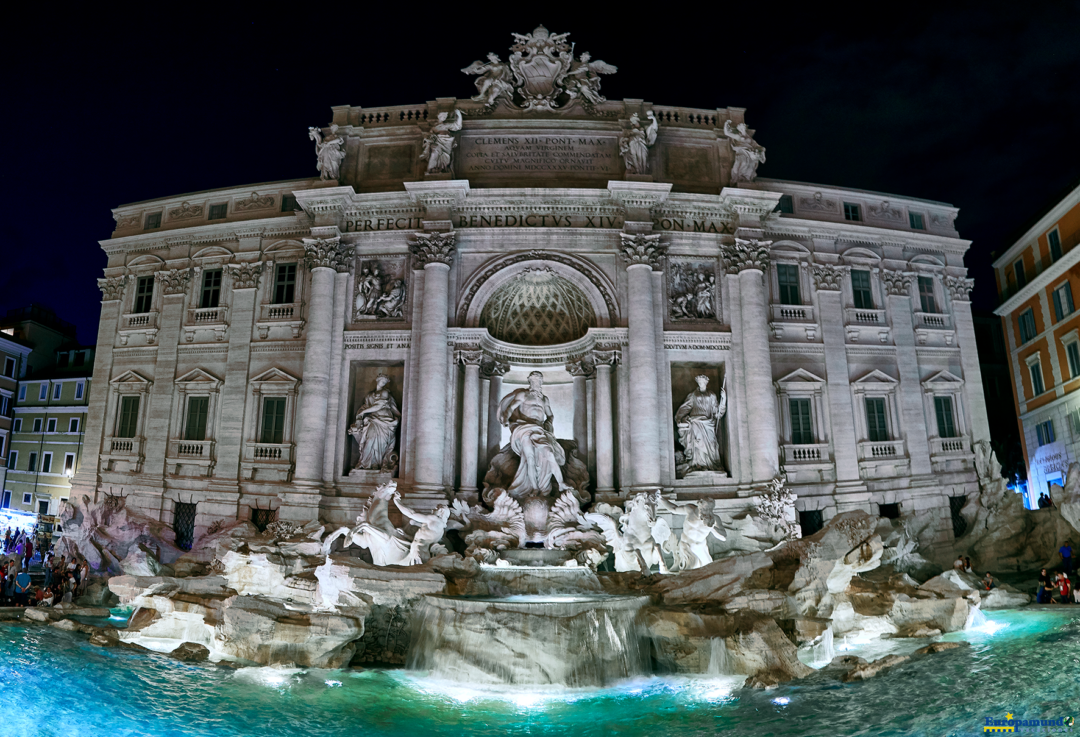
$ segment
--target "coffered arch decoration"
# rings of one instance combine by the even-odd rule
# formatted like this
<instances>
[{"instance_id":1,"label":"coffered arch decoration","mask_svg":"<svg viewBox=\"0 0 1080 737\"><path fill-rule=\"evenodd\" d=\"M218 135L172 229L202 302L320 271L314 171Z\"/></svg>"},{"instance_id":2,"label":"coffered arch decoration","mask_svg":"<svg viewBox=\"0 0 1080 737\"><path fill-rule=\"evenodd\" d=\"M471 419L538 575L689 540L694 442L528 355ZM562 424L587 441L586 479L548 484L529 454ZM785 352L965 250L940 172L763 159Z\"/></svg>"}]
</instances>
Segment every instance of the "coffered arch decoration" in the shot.
<instances>
[{"instance_id":1,"label":"coffered arch decoration","mask_svg":"<svg viewBox=\"0 0 1080 737\"><path fill-rule=\"evenodd\" d=\"M502 287L526 272L555 276L572 285L583 297L594 317L593 327L610 327L615 324L619 313L614 283L597 267L585 259L551 251L533 250L492 259L477 269L463 285L457 311L459 325L466 327L481 327L481 316L489 300ZM568 298L570 293L560 286L561 293Z\"/></svg>"},{"instance_id":2,"label":"coffered arch decoration","mask_svg":"<svg viewBox=\"0 0 1080 737\"><path fill-rule=\"evenodd\" d=\"M580 289L549 267L525 269L499 287L485 303L480 316L480 326L486 328L495 339L514 344L536 346L568 343L584 336L589 328L596 327L596 317L589 300Z\"/></svg>"}]
</instances>

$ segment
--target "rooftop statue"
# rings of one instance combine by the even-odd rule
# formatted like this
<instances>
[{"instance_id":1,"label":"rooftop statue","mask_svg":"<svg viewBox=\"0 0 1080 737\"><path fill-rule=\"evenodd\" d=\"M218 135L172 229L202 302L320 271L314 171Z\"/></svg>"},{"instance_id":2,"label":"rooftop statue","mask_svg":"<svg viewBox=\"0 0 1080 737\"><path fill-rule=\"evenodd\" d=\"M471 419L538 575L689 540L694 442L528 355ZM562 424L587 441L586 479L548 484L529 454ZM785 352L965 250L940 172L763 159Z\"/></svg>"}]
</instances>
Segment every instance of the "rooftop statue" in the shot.
<instances>
[{"instance_id":1,"label":"rooftop statue","mask_svg":"<svg viewBox=\"0 0 1080 737\"><path fill-rule=\"evenodd\" d=\"M462 127L462 113L458 110L454 110L455 118L447 123L448 113L444 111L438 114L438 122L431 128L431 133L424 138L421 159L427 162L426 174L443 173L451 171L452 155L457 142L452 133L460 131Z\"/></svg>"},{"instance_id":2,"label":"rooftop statue","mask_svg":"<svg viewBox=\"0 0 1080 737\"><path fill-rule=\"evenodd\" d=\"M735 127L730 120L726 120L724 126L724 133L731 141L731 145L735 155L735 160L732 168L730 184L735 185L741 182L750 182L756 178L756 170L758 165L765 162L765 148L754 141L745 123L740 123Z\"/></svg>"},{"instance_id":3,"label":"rooftop statue","mask_svg":"<svg viewBox=\"0 0 1080 737\"><path fill-rule=\"evenodd\" d=\"M489 52L486 62L477 61L462 70L465 74L478 75L476 85L478 93L472 99L490 110L502 99L510 105L518 105L526 111L555 111L578 100L588 109L606 100L600 93L600 75L616 73L617 68L600 60L593 61L587 52L575 59L572 45L566 42L569 33L551 34L544 26L538 26L531 34L513 34L516 42L511 48L511 54L507 63L503 63L498 55Z\"/></svg>"},{"instance_id":4,"label":"rooftop statue","mask_svg":"<svg viewBox=\"0 0 1080 737\"><path fill-rule=\"evenodd\" d=\"M648 111L646 115L650 122L643 130L639 115L635 112L630 119L631 128L625 132L620 140L620 152L623 157L627 173L645 175L649 172L648 149L655 143L659 125L652 111Z\"/></svg>"},{"instance_id":5,"label":"rooftop statue","mask_svg":"<svg viewBox=\"0 0 1080 737\"><path fill-rule=\"evenodd\" d=\"M324 140L318 127L309 127L309 138L316 143L317 169L320 173L320 180L338 180L340 173L340 165L345 156L344 145L346 140L335 135L339 127L334 123L330 127L330 135Z\"/></svg>"}]
</instances>

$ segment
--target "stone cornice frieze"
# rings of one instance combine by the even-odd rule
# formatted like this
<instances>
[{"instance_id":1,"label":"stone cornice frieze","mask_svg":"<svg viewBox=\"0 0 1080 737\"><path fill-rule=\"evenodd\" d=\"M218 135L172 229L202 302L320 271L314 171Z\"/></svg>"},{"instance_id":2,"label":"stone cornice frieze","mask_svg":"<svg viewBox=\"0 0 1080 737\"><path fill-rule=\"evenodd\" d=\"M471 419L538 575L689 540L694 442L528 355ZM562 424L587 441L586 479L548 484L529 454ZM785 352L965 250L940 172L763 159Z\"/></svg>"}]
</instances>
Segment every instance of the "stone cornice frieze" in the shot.
<instances>
[{"instance_id":1,"label":"stone cornice frieze","mask_svg":"<svg viewBox=\"0 0 1080 737\"><path fill-rule=\"evenodd\" d=\"M814 264L811 271L815 286L818 291L840 291L842 282L850 270L850 267L825 264Z\"/></svg>"},{"instance_id":2,"label":"stone cornice frieze","mask_svg":"<svg viewBox=\"0 0 1080 737\"><path fill-rule=\"evenodd\" d=\"M121 299L126 281L126 276L120 276L109 278L98 278L97 283L99 288L102 292L102 301L113 301Z\"/></svg>"},{"instance_id":3,"label":"stone cornice frieze","mask_svg":"<svg viewBox=\"0 0 1080 737\"><path fill-rule=\"evenodd\" d=\"M769 249L773 241L750 239L744 239L736 237L734 243L721 245L725 270L729 274L737 274L745 270L758 270L763 272L767 270L770 258Z\"/></svg>"},{"instance_id":4,"label":"stone cornice frieze","mask_svg":"<svg viewBox=\"0 0 1080 737\"><path fill-rule=\"evenodd\" d=\"M452 263L456 248L456 234L453 230L445 232L419 233L413 234L410 243L410 249L418 266L423 269L430 264L443 264L448 266Z\"/></svg>"},{"instance_id":5,"label":"stone cornice frieze","mask_svg":"<svg viewBox=\"0 0 1080 737\"><path fill-rule=\"evenodd\" d=\"M628 268L637 265L645 265L657 270L661 268L662 261L666 253L666 246L661 243L661 235L635 234L620 232L620 254L627 263Z\"/></svg>"}]
</instances>

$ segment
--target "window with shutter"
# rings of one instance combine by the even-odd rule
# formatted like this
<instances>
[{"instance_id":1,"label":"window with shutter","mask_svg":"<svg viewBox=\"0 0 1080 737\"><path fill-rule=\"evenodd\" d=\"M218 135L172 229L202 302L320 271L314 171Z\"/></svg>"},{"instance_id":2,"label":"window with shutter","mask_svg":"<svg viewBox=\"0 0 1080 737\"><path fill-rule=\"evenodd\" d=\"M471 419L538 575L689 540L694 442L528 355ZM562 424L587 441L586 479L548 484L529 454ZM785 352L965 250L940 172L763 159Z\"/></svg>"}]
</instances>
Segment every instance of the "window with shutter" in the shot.
<instances>
[{"instance_id":1,"label":"window with shutter","mask_svg":"<svg viewBox=\"0 0 1080 737\"><path fill-rule=\"evenodd\" d=\"M938 434L939 438L947 438L956 437L956 430L953 409L952 397L935 397L935 408L937 420Z\"/></svg>"},{"instance_id":2,"label":"window with shutter","mask_svg":"<svg viewBox=\"0 0 1080 737\"><path fill-rule=\"evenodd\" d=\"M777 264L777 272L779 287L779 295L781 304L790 305L800 305L801 301L799 287L798 266L789 264Z\"/></svg>"},{"instance_id":3,"label":"window with shutter","mask_svg":"<svg viewBox=\"0 0 1080 737\"><path fill-rule=\"evenodd\" d=\"M209 397L189 397L184 440L201 441L206 439L206 430L208 413Z\"/></svg>"},{"instance_id":4,"label":"window with shutter","mask_svg":"<svg viewBox=\"0 0 1080 737\"><path fill-rule=\"evenodd\" d=\"M1056 321L1060 321L1072 314L1074 309L1070 282L1065 282L1053 290L1052 294Z\"/></svg>"},{"instance_id":5,"label":"window with shutter","mask_svg":"<svg viewBox=\"0 0 1080 737\"><path fill-rule=\"evenodd\" d=\"M885 398L865 398L865 406L867 418L868 440L872 442L883 442L889 440L889 433L886 421L885 404Z\"/></svg>"},{"instance_id":6,"label":"window with shutter","mask_svg":"<svg viewBox=\"0 0 1080 737\"><path fill-rule=\"evenodd\" d=\"M124 396L121 400L116 437L121 438L132 438L136 436L137 430L138 413L140 400L139 396Z\"/></svg>"},{"instance_id":7,"label":"window with shutter","mask_svg":"<svg viewBox=\"0 0 1080 737\"><path fill-rule=\"evenodd\" d=\"M870 278L870 272L865 270L851 270L851 281L855 307L861 309L873 309L874 307L872 296Z\"/></svg>"},{"instance_id":8,"label":"window with shutter","mask_svg":"<svg viewBox=\"0 0 1080 737\"><path fill-rule=\"evenodd\" d=\"M1075 341L1070 343L1066 346L1066 350L1071 378L1076 378L1080 377L1080 345Z\"/></svg>"},{"instance_id":9,"label":"window with shutter","mask_svg":"<svg viewBox=\"0 0 1080 737\"><path fill-rule=\"evenodd\" d=\"M265 397L263 404L263 419L260 443L280 444L284 442L284 429L286 398L282 397Z\"/></svg>"},{"instance_id":10,"label":"window with shutter","mask_svg":"<svg viewBox=\"0 0 1080 737\"><path fill-rule=\"evenodd\" d=\"M811 424L810 399L806 398L793 398L788 400L791 419L791 443L797 445L813 444L814 442Z\"/></svg>"}]
</instances>

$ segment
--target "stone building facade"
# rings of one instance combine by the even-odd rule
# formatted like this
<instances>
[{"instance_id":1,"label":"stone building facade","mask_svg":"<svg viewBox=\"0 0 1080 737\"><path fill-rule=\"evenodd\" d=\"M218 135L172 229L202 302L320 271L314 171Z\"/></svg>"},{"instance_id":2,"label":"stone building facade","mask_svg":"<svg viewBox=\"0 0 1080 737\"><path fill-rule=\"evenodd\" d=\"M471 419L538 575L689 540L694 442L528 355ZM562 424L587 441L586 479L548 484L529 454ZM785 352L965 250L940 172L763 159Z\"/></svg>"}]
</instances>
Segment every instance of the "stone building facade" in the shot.
<instances>
[{"instance_id":1,"label":"stone building facade","mask_svg":"<svg viewBox=\"0 0 1080 737\"><path fill-rule=\"evenodd\" d=\"M216 520L273 514L286 519L350 522L379 480L393 475L405 497L420 507L481 494L490 461L511 437L499 420L499 401L539 371L552 409L554 433L586 467L597 500L616 501L637 490L663 489L682 498L713 497L720 512L736 515L780 474L797 494L805 530L844 510L940 510L940 540L950 537L949 500L976 489L972 444L988 437L963 257L968 245L953 228L957 210L947 204L828 186L756 178L763 153L740 108L688 109L599 96L599 76L615 68L575 57L541 28L521 40L509 63L476 62L477 97L390 108L334 107L331 127L311 130L322 176L154 200L116 208L114 235L100 243L107 255L86 459L73 493L124 493L132 506L168 521L182 513L200 529ZM709 469L687 470L675 414L699 377L706 376L710 393L725 389L726 412L715 433L722 461Z\"/></svg>"},{"instance_id":2,"label":"stone building facade","mask_svg":"<svg viewBox=\"0 0 1080 737\"><path fill-rule=\"evenodd\" d=\"M1080 317L1073 295L1080 297L1080 205L1080 185L1048 209L1009 249L993 262L1002 303L994 312L1002 318L1006 335L1015 403L1019 413L1021 441L1028 468L1029 489L1026 504L1034 508L1039 494L1049 491L1048 483L1063 480L1069 464L1080 459L1080 402L1076 393L1080 386Z\"/></svg>"}]
</instances>

